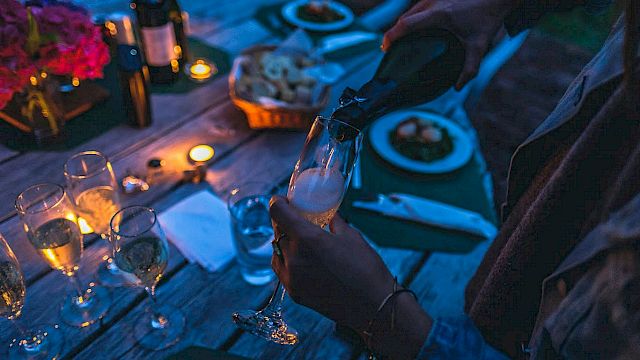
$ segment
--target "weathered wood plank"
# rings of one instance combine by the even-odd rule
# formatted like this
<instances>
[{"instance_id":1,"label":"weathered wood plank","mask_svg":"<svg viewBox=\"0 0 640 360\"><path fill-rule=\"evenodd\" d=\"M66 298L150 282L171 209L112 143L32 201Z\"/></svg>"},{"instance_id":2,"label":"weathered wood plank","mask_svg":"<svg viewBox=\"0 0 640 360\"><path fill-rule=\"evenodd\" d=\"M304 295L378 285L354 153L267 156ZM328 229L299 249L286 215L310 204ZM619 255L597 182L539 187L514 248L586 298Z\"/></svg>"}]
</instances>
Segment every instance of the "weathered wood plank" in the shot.
<instances>
[{"instance_id":1,"label":"weathered wood plank","mask_svg":"<svg viewBox=\"0 0 640 360\"><path fill-rule=\"evenodd\" d=\"M152 96L152 101L154 122L150 127L143 129L134 129L125 125L119 126L71 150L60 152L30 152L0 164L0 190L0 220L13 215L13 201L20 191L32 184L45 181L64 182L62 168L65 160L75 152L88 149L100 150L115 161L122 156L163 136L207 109L228 101L228 86L226 77L221 77L192 91L188 94L165 94ZM237 34L246 26L246 34L232 41L227 33L213 34L205 38L208 42L221 46L229 46L232 54L246 47L269 39L268 32L253 21L248 21L232 29Z\"/></svg>"},{"instance_id":2,"label":"weathered wood plank","mask_svg":"<svg viewBox=\"0 0 640 360\"><path fill-rule=\"evenodd\" d=\"M244 283L237 275L231 276L231 280L226 279L220 284L215 283L205 285L212 287L208 290L191 282L192 277L198 278L197 272L204 272L198 267L188 266L179 272L181 280L170 279L166 284L160 287L159 294L161 300L166 287L175 286L180 289L180 299L186 299L180 306L196 324L189 324L189 331L185 338L185 342L180 346L162 353L152 353L131 344L120 341L123 328L127 328L144 308L139 305L87 347L79 354L79 358L90 357L100 354L104 349L113 347L112 356L119 358L146 358L172 352L187 344L196 343L210 347L220 346L233 331L227 332L225 337L221 332L223 327L230 326L229 330L235 330L230 321L231 312L245 306L256 307L268 297L271 289L262 287L259 294L254 293L256 288ZM304 140L304 134L289 132L269 132L251 140L240 149L213 165L206 180L217 193L225 193L240 182L250 179L259 179L276 184L289 177L297 157L297 152ZM217 294L204 296L216 306L215 316L202 310L203 306L198 299L201 293L207 291ZM179 199L187 195L181 187L182 193L174 197ZM175 290L170 290L169 294L174 296ZM227 294L237 294L228 298ZM241 300L233 296L246 298Z\"/></svg>"},{"instance_id":3,"label":"weathered wood plank","mask_svg":"<svg viewBox=\"0 0 640 360\"><path fill-rule=\"evenodd\" d=\"M0 145L0 162L2 162L19 154L18 152L10 149L2 145Z\"/></svg>"},{"instance_id":4,"label":"weathered wood plank","mask_svg":"<svg viewBox=\"0 0 640 360\"><path fill-rule=\"evenodd\" d=\"M415 291L423 308L433 317L439 317L454 316L463 314L464 304L464 291L469 280L474 274L491 242L485 241L476 246L473 251L466 254L456 254L436 253L431 255L428 262L418 273L411 285L411 289Z\"/></svg>"},{"instance_id":5,"label":"weathered wood plank","mask_svg":"<svg viewBox=\"0 0 640 360\"><path fill-rule=\"evenodd\" d=\"M316 359L347 359L361 352L361 348L354 348L350 342L342 338L334 332L334 323L311 309L296 304L287 298L285 305L285 317L288 323L298 331L302 341L294 347L285 347L259 339L249 334L243 334L229 351L235 354L256 359L293 358ZM408 277L416 266L420 264L424 254L414 251L382 248L377 250L393 274L397 275L401 284Z\"/></svg>"}]
</instances>

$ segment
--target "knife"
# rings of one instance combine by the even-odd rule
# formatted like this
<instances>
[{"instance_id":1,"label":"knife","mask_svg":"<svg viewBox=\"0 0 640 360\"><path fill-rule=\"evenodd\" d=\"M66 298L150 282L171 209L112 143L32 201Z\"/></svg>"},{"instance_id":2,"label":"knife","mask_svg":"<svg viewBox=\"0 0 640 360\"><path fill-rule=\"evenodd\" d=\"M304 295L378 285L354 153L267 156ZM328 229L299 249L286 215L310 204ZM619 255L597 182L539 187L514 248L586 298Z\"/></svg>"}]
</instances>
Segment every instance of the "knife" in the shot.
<instances>
[{"instance_id":1,"label":"knife","mask_svg":"<svg viewBox=\"0 0 640 360\"><path fill-rule=\"evenodd\" d=\"M388 195L378 194L376 200L372 201L354 201L352 206L359 208L383 214L383 215L395 218L412 221L444 229L459 231L489 239L494 238L497 233L497 228L490 222L485 219L478 213L443 203L407 194L397 193L393 193Z\"/></svg>"},{"instance_id":2,"label":"knife","mask_svg":"<svg viewBox=\"0 0 640 360\"><path fill-rule=\"evenodd\" d=\"M350 32L346 32L327 36L320 41L319 45L315 50L315 54L321 55L367 42L374 41L378 41L379 35L371 32L357 31Z\"/></svg>"}]
</instances>

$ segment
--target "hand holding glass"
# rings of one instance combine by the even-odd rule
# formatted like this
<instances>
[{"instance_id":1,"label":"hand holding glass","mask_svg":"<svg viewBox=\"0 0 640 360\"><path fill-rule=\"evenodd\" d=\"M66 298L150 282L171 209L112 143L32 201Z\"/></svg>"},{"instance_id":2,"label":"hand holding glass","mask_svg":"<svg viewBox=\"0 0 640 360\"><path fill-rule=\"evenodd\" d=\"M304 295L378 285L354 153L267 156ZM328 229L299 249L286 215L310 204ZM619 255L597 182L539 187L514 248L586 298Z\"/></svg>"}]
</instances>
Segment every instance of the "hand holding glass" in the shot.
<instances>
[{"instance_id":1,"label":"hand holding glass","mask_svg":"<svg viewBox=\"0 0 640 360\"><path fill-rule=\"evenodd\" d=\"M289 202L309 221L323 228L327 226L339 208L349 183L351 172L356 161L362 142L362 133L350 125L335 119L330 119L318 116L311 128L289 183L288 196ZM282 316L282 303L285 293L284 287L279 283L267 306L259 311L246 310L234 313L232 317L235 323L242 329L267 340L281 344L293 345L298 342L297 332L286 324Z\"/></svg>"}]
</instances>

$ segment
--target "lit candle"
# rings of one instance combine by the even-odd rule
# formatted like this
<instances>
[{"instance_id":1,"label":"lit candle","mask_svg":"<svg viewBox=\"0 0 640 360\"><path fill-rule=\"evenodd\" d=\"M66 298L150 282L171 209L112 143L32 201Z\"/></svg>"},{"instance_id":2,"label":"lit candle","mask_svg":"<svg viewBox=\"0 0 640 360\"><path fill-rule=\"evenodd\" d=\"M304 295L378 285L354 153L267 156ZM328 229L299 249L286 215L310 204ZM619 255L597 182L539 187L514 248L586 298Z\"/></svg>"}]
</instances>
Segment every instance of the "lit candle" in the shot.
<instances>
[{"instance_id":1,"label":"lit candle","mask_svg":"<svg viewBox=\"0 0 640 360\"><path fill-rule=\"evenodd\" d=\"M197 145L190 149L189 154L189 159L196 164L205 162L211 159L214 155L215 151L211 146L207 145Z\"/></svg>"},{"instance_id":2,"label":"lit candle","mask_svg":"<svg viewBox=\"0 0 640 360\"><path fill-rule=\"evenodd\" d=\"M190 149L188 155L189 161L195 165L195 169L193 170L185 171L185 178L190 181L196 183L200 182L206 178L206 173L207 169L206 162L213 158L215 151L211 146L207 145L197 145Z\"/></svg>"},{"instance_id":3,"label":"lit candle","mask_svg":"<svg viewBox=\"0 0 640 360\"><path fill-rule=\"evenodd\" d=\"M187 66L188 72L187 74L192 80L200 82L208 80L211 76L216 74L218 70L214 64L211 64L204 59L196 59L195 61Z\"/></svg>"}]
</instances>

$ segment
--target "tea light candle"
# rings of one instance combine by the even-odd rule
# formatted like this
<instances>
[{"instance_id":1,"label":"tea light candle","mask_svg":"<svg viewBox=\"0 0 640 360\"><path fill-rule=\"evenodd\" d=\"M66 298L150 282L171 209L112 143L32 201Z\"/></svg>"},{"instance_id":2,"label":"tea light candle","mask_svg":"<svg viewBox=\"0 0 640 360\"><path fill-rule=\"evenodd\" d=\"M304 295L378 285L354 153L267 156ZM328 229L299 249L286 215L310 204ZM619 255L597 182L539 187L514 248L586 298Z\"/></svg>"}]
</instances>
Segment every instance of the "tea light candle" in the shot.
<instances>
[{"instance_id":1,"label":"tea light candle","mask_svg":"<svg viewBox=\"0 0 640 360\"><path fill-rule=\"evenodd\" d=\"M189 158L192 162L196 164L205 162L211 159L214 155L215 151L211 146L207 145L197 145L190 149L189 154Z\"/></svg>"},{"instance_id":2,"label":"tea light candle","mask_svg":"<svg viewBox=\"0 0 640 360\"><path fill-rule=\"evenodd\" d=\"M211 159L212 159L215 153L214 149L208 145L197 145L190 149L188 156L189 161L195 165L195 169L190 171L185 171L185 179L192 182L196 183L200 182L206 178L206 173L207 169L206 162Z\"/></svg>"},{"instance_id":3,"label":"tea light candle","mask_svg":"<svg viewBox=\"0 0 640 360\"><path fill-rule=\"evenodd\" d=\"M204 59L200 58L201 59L195 59L193 63L189 64L185 67L185 70L190 79L199 82L203 82L207 80L217 73L218 71L215 65L211 63Z\"/></svg>"}]
</instances>

